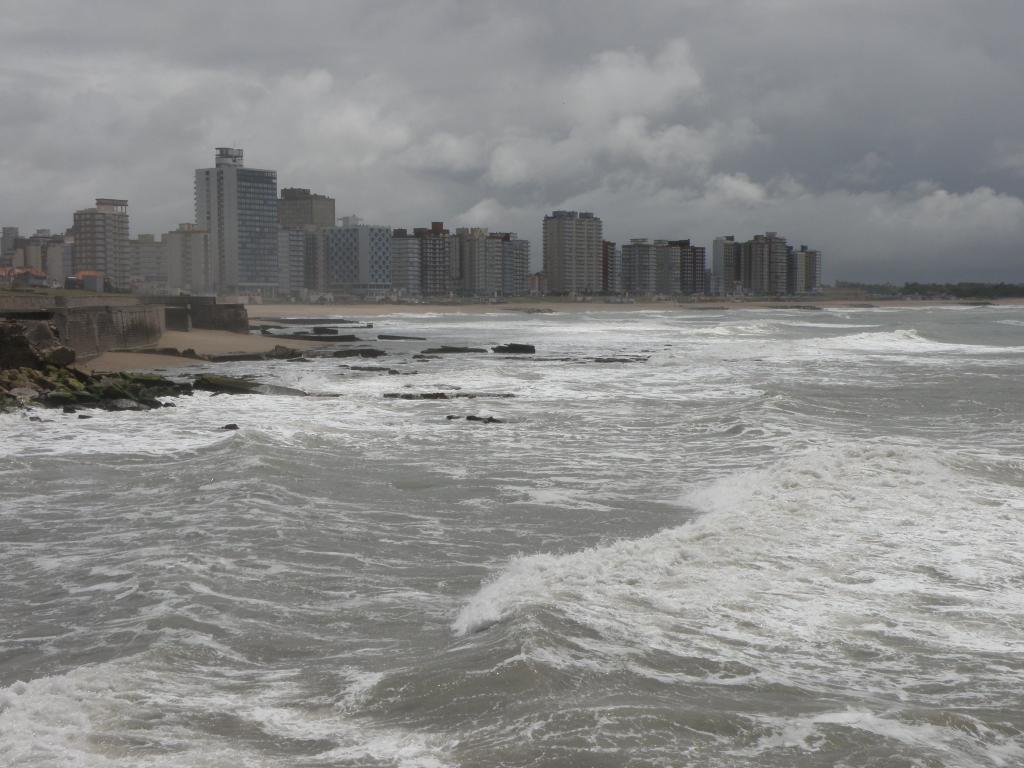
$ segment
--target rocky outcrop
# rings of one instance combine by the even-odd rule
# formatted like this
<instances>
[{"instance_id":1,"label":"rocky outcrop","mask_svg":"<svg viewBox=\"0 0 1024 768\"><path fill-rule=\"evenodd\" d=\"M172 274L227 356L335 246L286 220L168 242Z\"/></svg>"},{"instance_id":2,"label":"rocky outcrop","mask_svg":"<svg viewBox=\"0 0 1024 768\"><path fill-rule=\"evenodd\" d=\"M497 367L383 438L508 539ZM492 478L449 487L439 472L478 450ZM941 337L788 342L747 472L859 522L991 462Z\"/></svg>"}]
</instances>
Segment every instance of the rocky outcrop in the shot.
<instances>
[{"instance_id":1,"label":"rocky outcrop","mask_svg":"<svg viewBox=\"0 0 1024 768\"><path fill-rule=\"evenodd\" d=\"M386 351L373 348L355 348L351 349L336 350L329 355L336 358L356 357L373 358L387 355Z\"/></svg>"},{"instance_id":2,"label":"rocky outcrop","mask_svg":"<svg viewBox=\"0 0 1024 768\"><path fill-rule=\"evenodd\" d=\"M503 354L534 354L536 351L535 346L531 344L515 343L509 343L492 347L492 352Z\"/></svg>"},{"instance_id":3,"label":"rocky outcrop","mask_svg":"<svg viewBox=\"0 0 1024 768\"><path fill-rule=\"evenodd\" d=\"M410 392L391 392L384 393L383 397L387 399L421 400L465 399L488 398L493 398L502 399L516 397L511 393L473 392L422 392L418 393Z\"/></svg>"},{"instance_id":4,"label":"rocky outcrop","mask_svg":"<svg viewBox=\"0 0 1024 768\"><path fill-rule=\"evenodd\" d=\"M421 352L422 355L450 354L465 353L487 353L486 348L481 348L443 345L440 347L426 349Z\"/></svg>"},{"instance_id":5,"label":"rocky outcrop","mask_svg":"<svg viewBox=\"0 0 1024 768\"><path fill-rule=\"evenodd\" d=\"M24 367L42 369L49 365L66 366L75 361L75 353L61 342L55 325L46 320L27 319L23 320L7 319L0 322L0 369L20 368Z\"/></svg>"},{"instance_id":6,"label":"rocky outcrop","mask_svg":"<svg viewBox=\"0 0 1024 768\"><path fill-rule=\"evenodd\" d=\"M63 409L70 414L79 408L97 408L107 410L146 410L165 406L158 398L192 394L192 385L185 383L175 382L153 374L126 373L93 375L65 367L49 366L42 369L23 367L0 371L0 410L31 405Z\"/></svg>"},{"instance_id":7,"label":"rocky outcrop","mask_svg":"<svg viewBox=\"0 0 1024 768\"><path fill-rule=\"evenodd\" d=\"M377 338L380 340L418 340L416 341L426 340L425 337L410 336L393 334L378 334Z\"/></svg>"},{"instance_id":8,"label":"rocky outcrop","mask_svg":"<svg viewBox=\"0 0 1024 768\"><path fill-rule=\"evenodd\" d=\"M252 394L275 395L306 396L309 394L302 390L276 385L267 384L249 379L208 374L204 374L196 377L192 385L197 390L208 391L218 394Z\"/></svg>"}]
</instances>

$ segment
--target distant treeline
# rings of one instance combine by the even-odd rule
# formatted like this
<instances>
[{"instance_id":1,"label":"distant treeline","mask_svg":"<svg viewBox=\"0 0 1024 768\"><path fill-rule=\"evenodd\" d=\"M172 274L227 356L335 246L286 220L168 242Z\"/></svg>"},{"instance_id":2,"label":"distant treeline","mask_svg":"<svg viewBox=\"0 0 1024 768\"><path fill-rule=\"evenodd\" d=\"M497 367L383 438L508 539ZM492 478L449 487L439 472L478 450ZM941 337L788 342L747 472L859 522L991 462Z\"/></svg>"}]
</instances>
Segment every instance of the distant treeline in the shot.
<instances>
[{"instance_id":1,"label":"distant treeline","mask_svg":"<svg viewBox=\"0 0 1024 768\"><path fill-rule=\"evenodd\" d=\"M872 295L883 296L951 297L961 299L991 299L1024 297L1024 284L962 282L958 283L924 283L910 282L900 286L889 284L873 284L842 281L836 281L836 288L860 290Z\"/></svg>"}]
</instances>

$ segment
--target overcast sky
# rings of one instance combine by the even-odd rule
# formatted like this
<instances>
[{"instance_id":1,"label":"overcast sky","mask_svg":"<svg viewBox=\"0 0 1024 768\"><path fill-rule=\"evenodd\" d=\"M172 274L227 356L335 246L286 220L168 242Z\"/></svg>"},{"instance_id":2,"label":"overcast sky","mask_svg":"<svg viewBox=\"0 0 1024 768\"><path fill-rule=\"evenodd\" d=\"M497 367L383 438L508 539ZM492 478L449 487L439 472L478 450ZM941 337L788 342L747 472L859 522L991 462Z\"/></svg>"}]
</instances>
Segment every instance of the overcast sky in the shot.
<instances>
[{"instance_id":1,"label":"overcast sky","mask_svg":"<svg viewBox=\"0 0 1024 768\"><path fill-rule=\"evenodd\" d=\"M411 227L435 221L517 231L532 241L535 267L540 267L540 219L553 209L592 210L603 219L606 239L690 237L707 246L718 233L746 237L771 229L825 251L826 280L1024 280L1024 3L1014 0L681 0L673 2L340 1L180 0L171 3L130 0L0 2L0 224L61 230L97 196L128 198L132 232L162 232L193 218L193 169L211 166L214 146L241 146L248 166L277 169L279 186L305 186L337 198L338 215L356 212L372 223Z\"/></svg>"}]
</instances>

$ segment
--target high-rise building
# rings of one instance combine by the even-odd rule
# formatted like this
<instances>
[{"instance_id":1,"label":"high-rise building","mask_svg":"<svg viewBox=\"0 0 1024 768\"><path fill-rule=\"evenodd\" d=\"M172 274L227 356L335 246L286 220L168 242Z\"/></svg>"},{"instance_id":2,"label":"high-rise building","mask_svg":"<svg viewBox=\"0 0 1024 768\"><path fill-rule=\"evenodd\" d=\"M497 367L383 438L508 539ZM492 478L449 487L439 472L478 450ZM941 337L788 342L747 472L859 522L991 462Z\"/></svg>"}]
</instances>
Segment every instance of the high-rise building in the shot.
<instances>
[{"instance_id":1,"label":"high-rise building","mask_svg":"<svg viewBox=\"0 0 1024 768\"><path fill-rule=\"evenodd\" d=\"M678 281L674 291L686 295L696 295L705 293L705 279L706 251L704 247L691 244L690 239L675 241L667 243L679 260Z\"/></svg>"},{"instance_id":2,"label":"high-rise building","mask_svg":"<svg viewBox=\"0 0 1024 768\"><path fill-rule=\"evenodd\" d=\"M277 171L244 168L242 149L221 147L216 149L215 167L195 170L196 226L209 232L216 290L221 293L254 293L272 295L277 292L280 275L278 260Z\"/></svg>"},{"instance_id":3,"label":"high-rise building","mask_svg":"<svg viewBox=\"0 0 1024 768\"><path fill-rule=\"evenodd\" d=\"M421 291L424 296L446 296L453 291L452 266L452 239L448 230L444 228L443 222L432 222L431 228L414 228L414 235L419 239L420 249Z\"/></svg>"},{"instance_id":4,"label":"high-rise building","mask_svg":"<svg viewBox=\"0 0 1024 768\"><path fill-rule=\"evenodd\" d=\"M471 228L458 228L452 241L452 259L459 264L457 290L464 295L493 297L500 293L502 284L501 265L501 245L500 241L489 238L487 228L473 227Z\"/></svg>"},{"instance_id":5,"label":"high-rise building","mask_svg":"<svg viewBox=\"0 0 1024 768\"><path fill-rule=\"evenodd\" d=\"M165 233L163 237L164 252L166 267L168 293L174 294L180 292L199 295L215 293L217 284L217 265L212 258L209 233L189 223L181 223L176 230Z\"/></svg>"},{"instance_id":6,"label":"high-rise building","mask_svg":"<svg viewBox=\"0 0 1024 768\"><path fill-rule=\"evenodd\" d=\"M740 250L740 279L744 293L751 295L784 295L787 291L788 252L786 240L775 232L770 231L763 235L756 235L749 241L743 243Z\"/></svg>"},{"instance_id":7,"label":"high-rise building","mask_svg":"<svg viewBox=\"0 0 1024 768\"><path fill-rule=\"evenodd\" d=\"M602 292L611 295L622 293L622 268L621 253L617 250L615 242L602 240Z\"/></svg>"},{"instance_id":8,"label":"high-rise building","mask_svg":"<svg viewBox=\"0 0 1024 768\"><path fill-rule=\"evenodd\" d=\"M130 286L129 219L126 199L98 198L94 208L75 211L73 231L74 237L73 272L97 272L117 290L128 290Z\"/></svg>"},{"instance_id":9,"label":"high-rise building","mask_svg":"<svg viewBox=\"0 0 1024 768\"><path fill-rule=\"evenodd\" d=\"M655 240L656 288L655 293L662 295L677 295L680 291L681 252L679 246L664 240Z\"/></svg>"},{"instance_id":10,"label":"high-rise building","mask_svg":"<svg viewBox=\"0 0 1024 768\"><path fill-rule=\"evenodd\" d=\"M653 241L647 238L632 238L630 243L622 246L622 276L623 292L638 295L655 295L658 291L658 249L665 246L665 241Z\"/></svg>"},{"instance_id":11,"label":"high-rise building","mask_svg":"<svg viewBox=\"0 0 1024 768\"><path fill-rule=\"evenodd\" d=\"M132 291L150 294L166 294L168 290L166 259L164 244L151 234L140 234L135 238L129 240L130 267L130 283Z\"/></svg>"},{"instance_id":12,"label":"high-rise building","mask_svg":"<svg viewBox=\"0 0 1024 768\"><path fill-rule=\"evenodd\" d=\"M18 227L9 227L5 226L0 229L0 266L11 266L13 262L13 257L15 246L15 242L19 235Z\"/></svg>"},{"instance_id":13,"label":"high-rise building","mask_svg":"<svg viewBox=\"0 0 1024 768\"><path fill-rule=\"evenodd\" d=\"M515 232L495 232L488 235L489 240L500 248L501 292L503 296L519 296L528 294L528 283L530 248L529 240L519 239Z\"/></svg>"},{"instance_id":14,"label":"high-rise building","mask_svg":"<svg viewBox=\"0 0 1024 768\"><path fill-rule=\"evenodd\" d=\"M385 226L366 224L355 215L342 218L342 225L322 230L326 288L332 291L364 297L383 297L391 290L391 229Z\"/></svg>"},{"instance_id":15,"label":"high-rise building","mask_svg":"<svg viewBox=\"0 0 1024 768\"><path fill-rule=\"evenodd\" d=\"M820 292L821 280L821 252L817 250L811 250L805 245L801 245L798 251L790 247L788 253L788 273L787 277L788 293L792 295L815 293Z\"/></svg>"},{"instance_id":16,"label":"high-rise building","mask_svg":"<svg viewBox=\"0 0 1024 768\"><path fill-rule=\"evenodd\" d=\"M550 215L545 217L543 223L543 250L544 270L549 293L560 295L575 295L596 294L602 290L601 258L602 254L602 221L589 212L555 211Z\"/></svg>"},{"instance_id":17,"label":"high-rise building","mask_svg":"<svg viewBox=\"0 0 1024 768\"><path fill-rule=\"evenodd\" d=\"M740 276L740 245L732 235L715 237L713 242L712 265L712 282L711 291L713 295L728 296L733 295L742 291L742 284Z\"/></svg>"},{"instance_id":18,"label":"high-rise building","mask_svg":"<svg viewBox=\"0 0 1024 768\"><path fill-rule=\"evenodd\" d=\"M391 242L392 290L399 297L412 297L419 296L421 292L420 257L420 239L403 228L392 230Z\"/></svg>"},{"instance_id":19,"label":"high-rise building","mask_svg":"<svg viewBox=\"0 0 1024 768\"><path fill-rule=\"evenodd\" d=\"M324 195L311 193L309 189L299 188L285 188L280 191L280 199L278 203L278 216L279 224L282 228L303 230L308 227L320 228L334 226L336 222L335 199Z\"/></svg>"},{"instance_id":20,"label":"high-rise building","mask_svg":"<svg viewBox=\"0 0 1024 768\"><path fill-rule=\"evenodd\" d=\"M305 290L306 232L302 229L280 228L278 232L278 256L279 270L278 291L281 296L298 296Z\"/></svg>"}]
</instances>

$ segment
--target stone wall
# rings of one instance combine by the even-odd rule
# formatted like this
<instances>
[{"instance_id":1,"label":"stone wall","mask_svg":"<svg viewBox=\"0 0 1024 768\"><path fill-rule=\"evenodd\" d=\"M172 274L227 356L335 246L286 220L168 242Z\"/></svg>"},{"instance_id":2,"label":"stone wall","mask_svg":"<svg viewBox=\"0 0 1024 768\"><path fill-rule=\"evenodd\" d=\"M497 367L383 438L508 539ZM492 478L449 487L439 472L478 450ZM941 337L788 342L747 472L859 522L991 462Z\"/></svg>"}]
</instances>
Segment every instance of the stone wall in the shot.
<instances>
[{"instance_id":1,"label":"stone wall","mask_svg":"<svg viewBox=\"0 0 1024 768\"><path fill-rule=\"evenodd\" d=\"M139 304L137 297L122 295L70 296L0 291L0 311L7 310L48 310L56 308L102 307L111 306L133 306Z\"/></svg>"},{"instance_id":2,"label":"stone wall","mask_svg":"<svg viewBox=\"0 0 1024 768\"><path fill-rule=\"evenodd\" d=\"M161 304L167 307L165 321L168 328L175 330L203 329L212 330L221 330L239 333L249 333L248 316L245 305L236 303L226 304L217 303L216 297L208 296L142 296L139 301L150 305ZM184 310L188 313L188 329L180 313Z\"/></svg>"},{"instance_id":3,"label":"stone wall","mask_svg":"<svg viewBox=\"0 0 1024 768\"><path fill-rule=\"evenodd\" d=\"M63 342L74 350L79 360L88 360L110 350L136 349L156 346L164 331L164 315L162 306L102 306L96 307L53 308L53 321Z\"/></svg>"},{"instance_id":4,"label":"stone wall","mask_svg":"<svg viewBox=\"0 0 1024 768\"><path fill-rule=\"evenodd\" d=\"M192 304L191 309L192 327L199 329L221 330L247 334L249 330L248 317L245 305L239 304Z\"/></svg>"}]
</instances>

